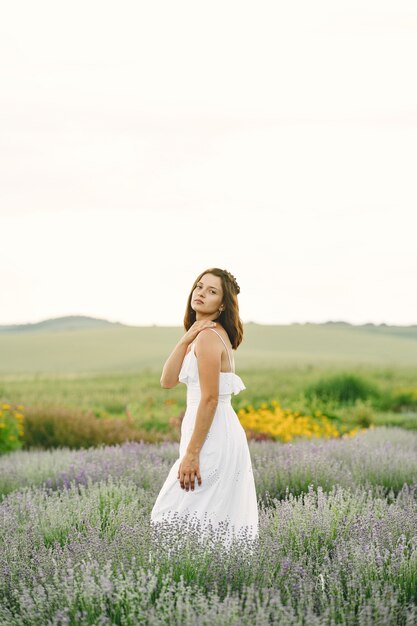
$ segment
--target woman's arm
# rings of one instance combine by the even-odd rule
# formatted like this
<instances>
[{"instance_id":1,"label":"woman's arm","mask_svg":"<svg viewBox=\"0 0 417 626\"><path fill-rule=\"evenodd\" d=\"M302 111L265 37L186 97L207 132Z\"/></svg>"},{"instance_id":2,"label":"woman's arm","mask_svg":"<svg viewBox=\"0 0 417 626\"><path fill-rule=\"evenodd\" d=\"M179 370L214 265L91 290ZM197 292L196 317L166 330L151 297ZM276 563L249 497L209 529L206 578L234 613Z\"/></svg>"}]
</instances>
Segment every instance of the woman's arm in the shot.
<instances>
[{"instance_id":1,"label":"woman's arm","mask_svg":"<svg viewBox=\"0 0 417 626\"><path fill-rule=\"evenodd\" d=\"M160 383L163 388L172 388L179 382L178 377L189 343L183 337L180 340L175 347L166 361L163 367Z\"/></svg>"},{"instance_id":2,"label":"woman's arm","mask_svg":"<svg viewBox=\"0 0 417 626\"><path fill-rule=\"evenodd\" d=\"M196 342L199 351L198 362L199 377L201 396L195 420L194 429L183 458L181 459L177 477L180 481L180 486L187 491L194 489L196 479L201 486L202 480L199 465L199 454L214 418L218 402L222 347L210 333L201 332Z\"/></svg>"},{"instance_id":3,"label":"woman's arm","mask_svg":"<svg viewBox=\"0 0 417 626\"><path fill-rule=\"evenodd\" d=\"M212 423L217 408L219 393L219 384L221 364L221 357L223 349L222 345L214 335L213 333L201 332L198 337L195 347L199 350L198 360L199 382L201 391L201 395L195 421L194 429L186 451L192 454L197 454L200 452Z\"/></svg>"}]
</instances>

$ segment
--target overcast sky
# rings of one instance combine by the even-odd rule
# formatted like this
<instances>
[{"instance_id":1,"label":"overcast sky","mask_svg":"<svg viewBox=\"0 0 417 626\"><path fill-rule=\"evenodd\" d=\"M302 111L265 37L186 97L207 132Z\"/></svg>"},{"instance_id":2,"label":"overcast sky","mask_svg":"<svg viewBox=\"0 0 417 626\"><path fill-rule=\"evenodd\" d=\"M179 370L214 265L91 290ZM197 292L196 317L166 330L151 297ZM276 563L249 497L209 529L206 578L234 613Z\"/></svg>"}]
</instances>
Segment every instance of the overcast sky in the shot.
<instances>
[{"instance_id":1,"label":"overcast sky","mask_svg":"<svg viewBox=\"0 0 417 626\"><path fill-rule=\"evenodd\" d=\"M63 315L89 315L132 324L181 325L192 280L207 266L226 268L238 279L240 311L243 322L277 323L334 321L417 324L417 84L415 77L417 50L417 4L413 1L349 0L304 2L156 1L15 1L0 8L0 324L26 323Z\"/></svg>"}]
</instances>

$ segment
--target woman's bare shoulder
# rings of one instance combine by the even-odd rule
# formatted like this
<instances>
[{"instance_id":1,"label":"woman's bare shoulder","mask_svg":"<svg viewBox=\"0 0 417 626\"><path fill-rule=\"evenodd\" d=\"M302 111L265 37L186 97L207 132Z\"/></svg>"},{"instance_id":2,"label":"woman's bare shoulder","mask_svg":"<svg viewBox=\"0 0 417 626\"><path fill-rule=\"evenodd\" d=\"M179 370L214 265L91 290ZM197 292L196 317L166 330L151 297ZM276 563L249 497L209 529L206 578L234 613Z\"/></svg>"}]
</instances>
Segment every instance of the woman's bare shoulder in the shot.
<instances>
[{"instance_id":1,"label":"woman's bare shoulder","mask_svg":"<svg viewBox=\"0 0 417 626\"><path fill-rule=\"evenodd\" d=\"M209 330L214 330L218 332L229 347L232 349L232 346L228 335L226 331L223 326L216 322L216 326L212 328L208 327L203 329L199 334L197 337L198 340L198 338L204 331ZM215 340L214 337L215 333L204 333L207 335L213 335L213 337L212 341Z\"/></svg>"}]
</instances>

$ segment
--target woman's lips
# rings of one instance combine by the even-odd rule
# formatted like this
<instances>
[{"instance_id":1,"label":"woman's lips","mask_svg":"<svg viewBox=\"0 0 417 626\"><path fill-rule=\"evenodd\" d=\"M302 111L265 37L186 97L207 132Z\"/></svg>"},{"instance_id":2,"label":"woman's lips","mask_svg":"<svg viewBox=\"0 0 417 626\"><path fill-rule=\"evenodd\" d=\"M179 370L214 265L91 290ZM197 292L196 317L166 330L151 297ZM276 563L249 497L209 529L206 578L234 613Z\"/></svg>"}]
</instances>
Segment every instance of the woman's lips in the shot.
<instances>
[{"instance_id":1,"label":"woman's lips","mask_svg":"<svg viewBox=\"0 0 417 626\"><path fill-rule=\"evenodd\" d=\"M203 304L203 302L199 300L196 300L193 302Z\"/></svg>"}]
</instances>

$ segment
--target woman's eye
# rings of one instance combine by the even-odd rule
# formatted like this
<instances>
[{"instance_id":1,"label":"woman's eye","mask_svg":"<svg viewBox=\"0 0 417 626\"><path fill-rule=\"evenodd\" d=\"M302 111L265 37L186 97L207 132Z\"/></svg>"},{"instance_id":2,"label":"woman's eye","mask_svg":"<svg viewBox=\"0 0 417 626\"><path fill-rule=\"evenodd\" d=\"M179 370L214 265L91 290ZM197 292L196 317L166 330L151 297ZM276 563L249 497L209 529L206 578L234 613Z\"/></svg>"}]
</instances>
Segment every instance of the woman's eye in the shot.
<instances>
[{"instance_id":1,"label":"woman's eye","mask_svg":"<svg viewBox=\"0 0 417 626\"><path fill-rule=\"evenodd\" d=\"M198 289L202 288L199 284L198 286L197 284L196 289ZM215 295L216 295L216 292L212 290L211 289L211 293Z\"/></svg>"}]
</instances>

